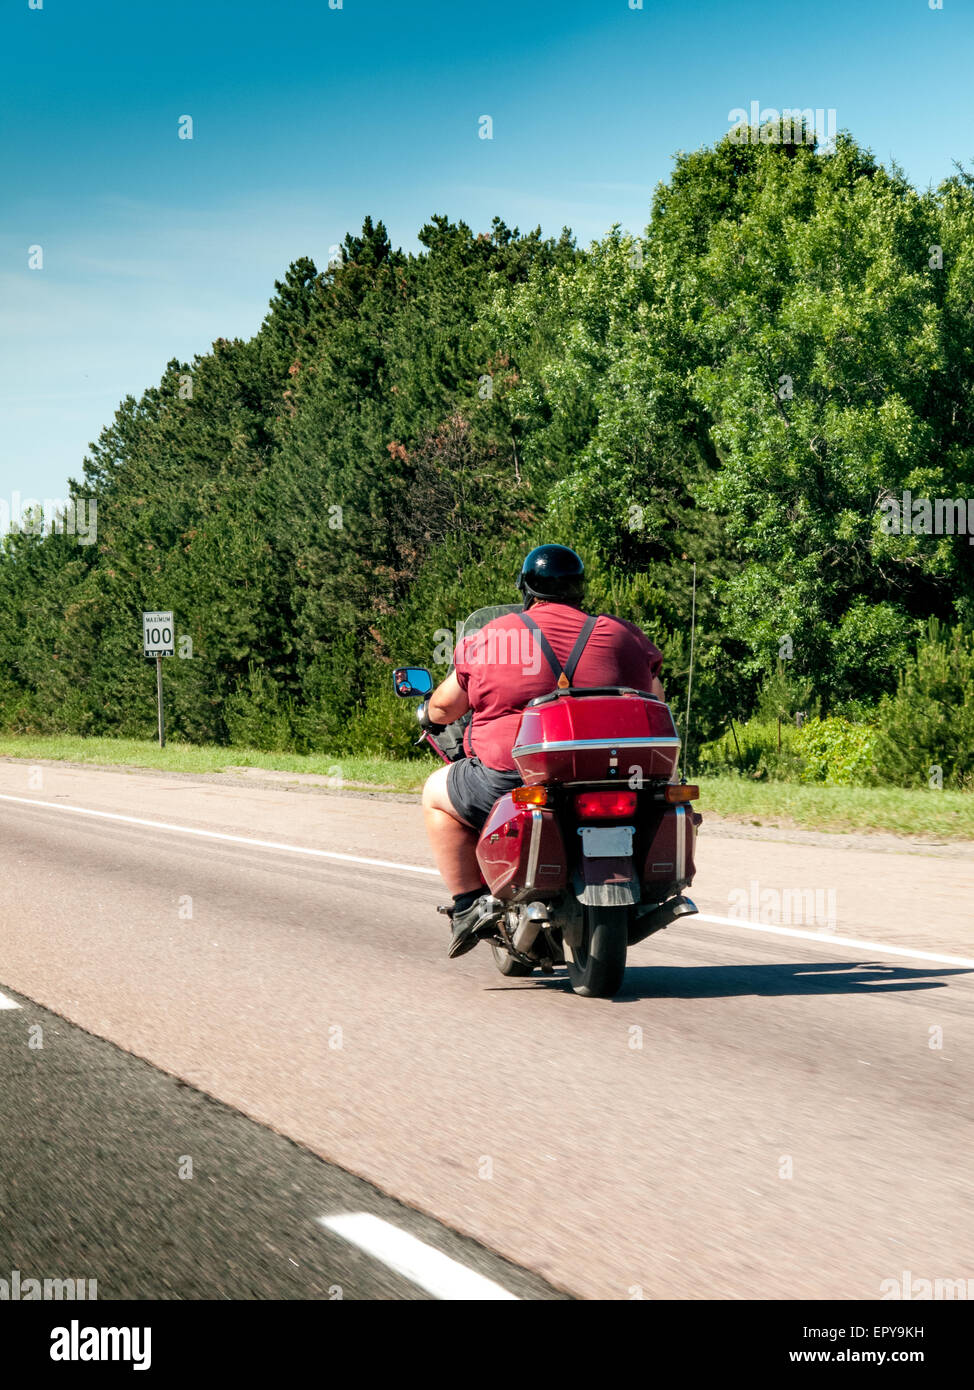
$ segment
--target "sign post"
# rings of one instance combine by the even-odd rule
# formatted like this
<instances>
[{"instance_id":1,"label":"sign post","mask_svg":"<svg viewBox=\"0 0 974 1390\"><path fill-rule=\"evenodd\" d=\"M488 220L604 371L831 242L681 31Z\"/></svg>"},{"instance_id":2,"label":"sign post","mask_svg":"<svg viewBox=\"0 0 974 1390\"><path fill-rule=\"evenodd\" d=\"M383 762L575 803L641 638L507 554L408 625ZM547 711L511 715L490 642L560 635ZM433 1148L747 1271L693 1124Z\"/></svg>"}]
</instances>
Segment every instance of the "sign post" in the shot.
<instances>
[{"instance_id":1,"label":"sign post","mask_svg":"<svg viewBox=\"0 0 974 1390\"><path fill-rule=\"evenodd\" d=\"M160 749L165 746L165 727L162 680L162 657L157 654L156 659L157 691L158 719L158 736Z\"/></svg>"},{"instance_id":2,"label":"sign post","mask_svg":"<svg viewBox=\"0 0 974 1390\"><path fill-rule=\"evenodd\" d=\"M143 613L143 648L145 657L154 657L156 661L158 722L158 732L159 744L161 748L165 746L165 731L162 674L162 657L175 655L173 611L152 611Z\"/></svg>"}]
</instances>

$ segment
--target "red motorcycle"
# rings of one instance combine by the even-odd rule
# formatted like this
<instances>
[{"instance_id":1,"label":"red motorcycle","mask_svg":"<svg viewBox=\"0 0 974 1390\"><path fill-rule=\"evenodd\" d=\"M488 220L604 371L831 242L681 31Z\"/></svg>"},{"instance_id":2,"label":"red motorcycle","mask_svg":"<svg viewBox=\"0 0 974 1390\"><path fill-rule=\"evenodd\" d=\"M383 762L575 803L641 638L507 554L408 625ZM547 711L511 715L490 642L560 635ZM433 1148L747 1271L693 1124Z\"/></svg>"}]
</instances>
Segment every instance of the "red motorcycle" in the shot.
<instances>
[{"instance_id":1,"label":"red motorcycle","mask_svg":"<svg viewBox=\"0 0 974 1390\"><path fill-rule=\"evenodd\" d=\"M506 976L527 976L540 968L545 975L564 964L574 992L587 997L612 997L622 986L628 948L698 908L682 893L693 881L696 830L702 818L691 805L700 788L676 781L681 742L669 707L655 696L631 688L565 688L532 700L523 711L512 755L524 782L497 800L480 834L476 852L486 890L498 901L499 916L490 942L498 969ZM426 667L397 667L393 687L402 698L426 697L435 683ZM442 734L421 736L445 762L464 756L462 733L469 714ZM500 614L519 610L512 605L478 610L463 627L464 637Z\"/></svg>"}]
</instances>

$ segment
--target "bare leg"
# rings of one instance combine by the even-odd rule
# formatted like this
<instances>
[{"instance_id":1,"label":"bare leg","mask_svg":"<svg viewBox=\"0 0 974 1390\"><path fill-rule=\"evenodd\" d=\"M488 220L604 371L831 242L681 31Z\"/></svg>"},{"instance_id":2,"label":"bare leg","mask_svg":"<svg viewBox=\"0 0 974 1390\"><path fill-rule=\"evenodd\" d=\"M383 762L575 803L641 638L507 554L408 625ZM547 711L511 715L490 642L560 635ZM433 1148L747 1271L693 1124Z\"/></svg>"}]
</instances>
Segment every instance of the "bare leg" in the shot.
<instances>
[{"instance_id":1,"label":"bare leg","mask_svg":"<svg viewBox=\"0 0 974 1390\"><path fill-rule=\"evenodd\" d=\"M430 775L425 784L423 794L424 819L428 836L439 871L451 896L483 888L483 881L475 854L478 832L459 818L449 799L446 784L449 767L445 764Z\"/></svg>"}]
</instances>

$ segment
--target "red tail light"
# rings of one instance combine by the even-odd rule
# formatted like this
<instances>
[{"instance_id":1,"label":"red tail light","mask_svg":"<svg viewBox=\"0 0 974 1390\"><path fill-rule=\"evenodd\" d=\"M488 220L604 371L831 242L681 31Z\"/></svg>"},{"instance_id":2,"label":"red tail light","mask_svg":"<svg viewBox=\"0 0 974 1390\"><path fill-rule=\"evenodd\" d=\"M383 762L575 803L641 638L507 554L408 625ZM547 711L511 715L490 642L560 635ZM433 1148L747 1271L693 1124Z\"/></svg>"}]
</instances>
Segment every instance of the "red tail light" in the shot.
<instances>
[{"instance_id":1,"label":"red tail light","mask_svg":"<svg viewBox=\"0 0 974 1390\"><path fill-rule=\"evenodd\" d=\"M608 791L595 791L576 794L575 799L576 813L580 819L608 819L629 817L635 813L638 798L634 791L613 789Z\"/></svg>"}]
</instances>

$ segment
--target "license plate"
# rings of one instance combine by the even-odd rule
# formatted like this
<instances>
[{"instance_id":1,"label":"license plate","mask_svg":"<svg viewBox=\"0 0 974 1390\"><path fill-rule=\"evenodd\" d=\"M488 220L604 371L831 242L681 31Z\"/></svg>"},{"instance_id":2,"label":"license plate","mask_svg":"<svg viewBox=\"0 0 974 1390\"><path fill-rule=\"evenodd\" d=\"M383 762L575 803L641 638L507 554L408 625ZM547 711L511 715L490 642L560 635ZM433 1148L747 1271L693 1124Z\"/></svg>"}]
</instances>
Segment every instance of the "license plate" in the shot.
<instances>
[{"instance_id":1,"label":"license plate","mask_svg":"<svg viewBox=\"0 0 974 1390\"><path fill-rule=\"evenodd\" d=\"M585 827L578 829L582 839L582 850L585 857L607 858L622 857L630 857L632 853L632 840L636 829L630 825L616 827Z\"/></svg>"}]
</instances>

